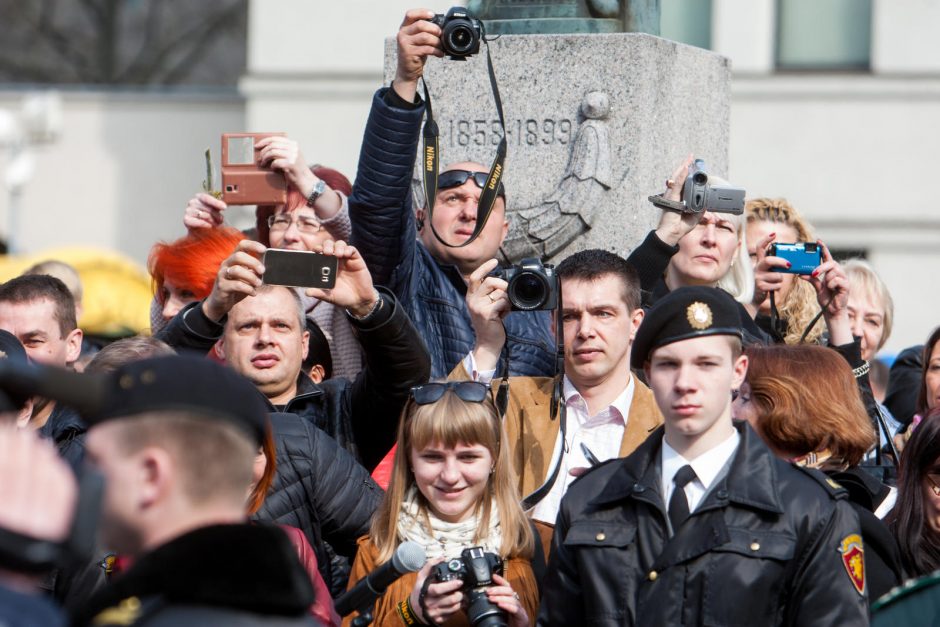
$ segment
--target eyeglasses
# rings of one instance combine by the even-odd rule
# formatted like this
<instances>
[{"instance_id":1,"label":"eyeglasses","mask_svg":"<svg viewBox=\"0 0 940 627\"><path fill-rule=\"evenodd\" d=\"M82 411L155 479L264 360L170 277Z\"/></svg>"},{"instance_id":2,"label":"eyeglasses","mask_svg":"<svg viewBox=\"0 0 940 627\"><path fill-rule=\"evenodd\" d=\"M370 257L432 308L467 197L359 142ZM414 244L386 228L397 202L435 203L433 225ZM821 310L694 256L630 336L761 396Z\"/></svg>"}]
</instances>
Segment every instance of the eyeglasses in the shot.
<instances>
[{"instance_id":1,"label":"eyeglasses","mask_svg":"<svg viewBox=\"0 0 940 627\"><path fill-rule=\"evenodd\" d=\"M935 496L940 497L940 487L931 476L929 473L925 475L927 479L931 485L931 489Z\"/></svg>"},{"instance_id":2,"label":"eyeglasses","mask_svg":"<svg viewBox=\"0 0 940 627\"><path fill-rule=\"evenodd\" d=\"M488 178L488 172L478 172L463 170L449 170L439 174L438 181L438 190L447 189L462 186L467 180L472 178L474 182L480 189L484 189ZM505 198L505 190L501 181L497 189L497 196Z\"/></svg>"},{"instance_id":3,"label":"eyeglasses","mask_svg":"<svg viewBox=\"0 0 940 627\"><path fill-rule=\"evenodd\" d=\"M490 389L489 384L471 381L449 381L437 383L429 383L417 386L411 388L411 396L417 405L424 405L434 403L441 399L447 390L452 390L462 401L479 403L484 401Z\"/></svg>"},{"instance_id":4,"label":"eyeglasses","mask_svg":"<svg viewBox=\"0 0 940 627\"><path fill-rule=\"evenodd\" d=\"M299 232L307 234L314 234L319 232L322 227L319 221L315 218L311 216L299 215L294 221L289 213L280 213L268 217L267 223L271 231L287 231L293 223Z\"/></svg>"}]
</instances>

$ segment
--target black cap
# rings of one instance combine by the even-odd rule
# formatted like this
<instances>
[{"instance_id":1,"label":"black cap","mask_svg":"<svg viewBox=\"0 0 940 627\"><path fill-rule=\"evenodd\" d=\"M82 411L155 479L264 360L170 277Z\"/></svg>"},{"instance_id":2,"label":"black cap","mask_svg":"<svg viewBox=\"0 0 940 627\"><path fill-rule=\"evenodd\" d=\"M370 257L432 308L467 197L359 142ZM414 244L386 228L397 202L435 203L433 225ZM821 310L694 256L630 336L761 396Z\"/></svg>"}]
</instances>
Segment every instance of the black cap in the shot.
<instances>
[{"instance_id":1,"label":"black cap","mask_svg":"<svg viewBox=\"0 0 940 627\"><path fill-rule=\"evenodd\" d=\"M730 335L743 339L742 324L739 305L728 293L719 288L695 286L676 289L657 301L646 314L635 337L631 352L631 366L636 369L642 368L654 349L672 343L697 337L716 335Z\"/></svg>"},{"instance_id":2,"label":"black cap","mask_svg":"<svg viewBox=\"0 0 940 627\"><path fill-rule=\"evenodd\" d=\"M164 356L129 363L106 375L101 387L100 402L86 410L83 415L89 425L153 412L174 411L186 412L196 417L219 420L240 427L260 445L264 438L268 409L256 387L248 380L233 370L201 357L181 356Z\"/></svg>"},{"instance_id":3,"label":"black cap","mask_svg":"<svg viewBox=\"0 0 940 627\"><path fill-rule=\"evenodd\" d=\"M28 361L28 357L24 347L15 335L5 330L0 329L0 359L8 358L20 361L24 363Z\"/></svg>"}]
</instances>

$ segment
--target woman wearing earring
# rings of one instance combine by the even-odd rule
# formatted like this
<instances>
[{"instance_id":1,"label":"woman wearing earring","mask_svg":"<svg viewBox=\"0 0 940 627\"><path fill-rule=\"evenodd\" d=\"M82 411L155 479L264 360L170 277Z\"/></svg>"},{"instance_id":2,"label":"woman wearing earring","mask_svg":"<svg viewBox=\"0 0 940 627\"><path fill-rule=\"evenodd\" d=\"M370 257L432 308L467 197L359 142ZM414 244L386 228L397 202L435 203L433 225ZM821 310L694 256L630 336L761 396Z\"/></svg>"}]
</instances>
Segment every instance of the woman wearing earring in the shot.
<instances>
[{"instance_id":1,"label":"woman wearing earring","mask_svg":"<svg viewBox=\"0 0 940 627\"><path fill-rule=\"evenodd\" d=\"M385 500L374 516L370 534L362 538L349 580L350 587L378 566L390 560L398 545L406 541L418 542L425 550L429 560L419 572L407 574L392 584L374 606L374 625L430 624L454 626L471 624L467 614L468 592L461 578L439 582L433 573L438 564L454 573L454 560L460 560L464 550L477 546L502 560L502 573L493 575L491 585L484 588L487 601L502 611L512 627L525 627L536 614L539 600L537 586L530 562L534 549L534 536L519 503L501 422L487 385L475 382L431 383L415 387L402 415L392 473ZM355 617L355 613L344 619L345 626Z\"/></svg>"}]
</instances>

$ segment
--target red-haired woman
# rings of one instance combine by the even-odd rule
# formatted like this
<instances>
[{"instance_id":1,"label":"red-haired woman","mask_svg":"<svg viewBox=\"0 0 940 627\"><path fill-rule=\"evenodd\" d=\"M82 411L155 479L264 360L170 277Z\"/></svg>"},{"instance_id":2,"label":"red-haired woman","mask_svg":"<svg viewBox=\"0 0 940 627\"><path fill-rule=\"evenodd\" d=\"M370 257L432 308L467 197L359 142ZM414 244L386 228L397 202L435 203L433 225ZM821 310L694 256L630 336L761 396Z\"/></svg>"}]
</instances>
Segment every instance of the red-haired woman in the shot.
<instances>
[{"instance_id":1,"label":"red-haired woman","mask_svg":"<svg viewBox=\"0 0 940 627\"><path fill-rule=\"evenodd\" d=\"M221 264L235 249L239 242L246 238L244 234L230 226L214 229L198 229L172 242L158 242L151 250L148 262L148 268L152 277L154 289L154 301L151 308L151 324L154 332L160 329L186 305L209 295Z\"/></svg>"},{"instance_id":2,"label":"red-haired woman","mask_svg":"<svg viewBox=\"0 0 940 627\"><path fill-rule=\"evenodd\" d=\"M851 368L842 356L828 348L811 345L774 345L745 349L749 360L747 378L736 394L732 407L735 419L747 421L777 455L801 466L820 470L846 489L861 523L869 597L872 602L904 580L897 543L881 520L892 507L896 493L857 466L876 441L875 432L861 399Z\"/></svg>"}]
</instances>

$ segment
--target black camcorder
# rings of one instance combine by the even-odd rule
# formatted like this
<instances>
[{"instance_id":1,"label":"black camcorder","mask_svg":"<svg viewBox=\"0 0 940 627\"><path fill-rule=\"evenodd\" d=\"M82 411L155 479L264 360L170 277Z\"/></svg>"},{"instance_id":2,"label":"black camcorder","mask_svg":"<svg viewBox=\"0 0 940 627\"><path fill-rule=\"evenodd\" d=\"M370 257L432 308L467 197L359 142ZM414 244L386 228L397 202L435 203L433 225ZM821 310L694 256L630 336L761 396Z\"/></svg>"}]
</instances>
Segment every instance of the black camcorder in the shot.
<instances>
[{"instance_id":1,"label":"black camcorder","mask_svg":"<svg viewBox=\"0 0 940 627\"><path fill-rule=\"evenodd\" d=\"M495 276L508 282L507 292L511 305L511 310L520 311L553 310L557 308L558 302L559 283L553 265L542 263L538 258L525 258L519 265L506 268L498 268L491 272L490 276Z\"/></svg>"},{"instance_id":2,"label":"black camcorder","mask_svg":"<svg viewBox=\"0 0 940 627\"><path fill-rule=\"evenodd\" d=\"M445 14L436 14L431 21L442 29L441 44L443 52L453 60L464 60L468 57L478 53L480 48L480 42L483 35L483 27L481 21L473 17L464 9L460 7L453 7Z\"/></svg>"},{"instance_id":3,"label":"black camcorder","mask_svg":"<svg viewBox=\"0 0 940 627\"><path fill-rule=\"evenodd\" d=\"M689 213L716 212L729 213L739 215L743 213L745 202L745 189L732 186L722 179L708 175L703 159L696 159L689 168L689 172L684 184L683 193L684 204Z\"/></svg>"},{"instance_id":4,"label":"black camcorder","mask_svg":"<svg viewBox=\"0 0 940 627\"><path fill-rule=\"evenodd\" d=\"M472 547L463 550L460 557L435 565L430 573L435 582L443 582L458 579L463 582L462 590L467 594L468 605L466 612L468 620L473 627L501 627L509 625L507 613L489 601L484 589L495 584L491 575L503 573L503 560L497 555L486 551L481 547Z\"/></svg>"}]
</instances>

